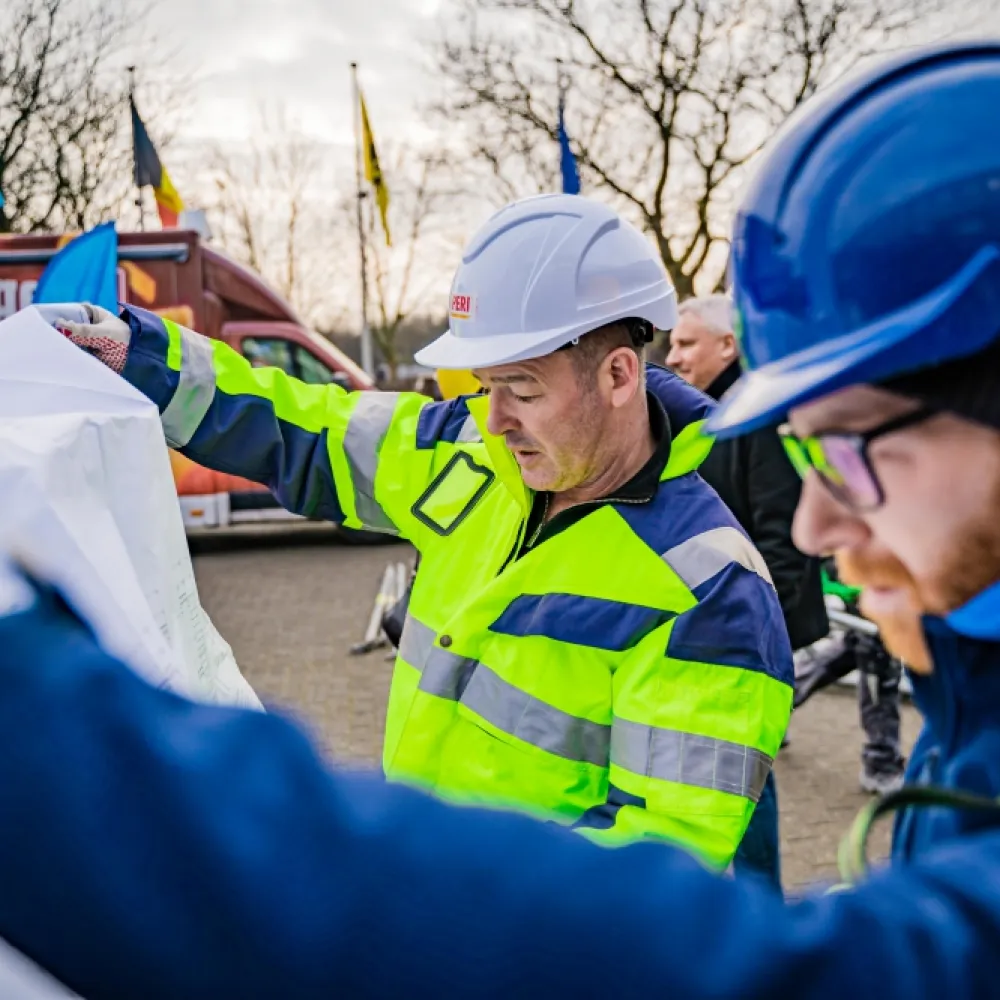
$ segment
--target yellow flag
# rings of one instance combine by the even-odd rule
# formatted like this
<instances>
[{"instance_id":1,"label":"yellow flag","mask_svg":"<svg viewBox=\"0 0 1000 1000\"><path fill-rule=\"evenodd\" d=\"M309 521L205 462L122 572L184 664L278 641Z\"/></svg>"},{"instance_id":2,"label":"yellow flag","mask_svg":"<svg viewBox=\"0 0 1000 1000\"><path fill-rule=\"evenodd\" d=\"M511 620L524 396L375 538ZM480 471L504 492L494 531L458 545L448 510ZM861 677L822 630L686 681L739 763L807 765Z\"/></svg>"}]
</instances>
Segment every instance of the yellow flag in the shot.
<instances>
[{"instance_id":1,"label":"yellow flag","mask_svg":"<svg viewBox=\"0 0 1000 1000\"><path fill-rule=\"evenodd\" d=\"M391 246L391 239L387 216L389 200L389 193L383 177L363 95L360 95L360 107L362 131L362 143L364 162L365 177L372 186L379 211L385 236L387 246Z\"/></svg>"}]
</instances>

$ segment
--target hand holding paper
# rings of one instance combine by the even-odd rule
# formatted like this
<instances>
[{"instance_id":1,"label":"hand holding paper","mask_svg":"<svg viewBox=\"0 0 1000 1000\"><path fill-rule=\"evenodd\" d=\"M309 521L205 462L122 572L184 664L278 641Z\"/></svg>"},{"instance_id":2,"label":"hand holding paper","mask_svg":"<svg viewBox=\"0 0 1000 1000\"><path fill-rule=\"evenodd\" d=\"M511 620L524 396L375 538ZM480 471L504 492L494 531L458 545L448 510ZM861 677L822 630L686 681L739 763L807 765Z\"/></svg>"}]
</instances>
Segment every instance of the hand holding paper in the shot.
<instances>
[{"instance_id":1,"label":"hand holding paper","mask_svg":"<svg viewBox=\"0 0 1000 1000\"><path fill-rule=\"evenodd\" d=\"M120 375L126 364L131 334L128 325L106 309L87 303L60 303L56 304L40 305L35 307L44 319L63 334L74 344Z\"/></svg>"}]
</instances>

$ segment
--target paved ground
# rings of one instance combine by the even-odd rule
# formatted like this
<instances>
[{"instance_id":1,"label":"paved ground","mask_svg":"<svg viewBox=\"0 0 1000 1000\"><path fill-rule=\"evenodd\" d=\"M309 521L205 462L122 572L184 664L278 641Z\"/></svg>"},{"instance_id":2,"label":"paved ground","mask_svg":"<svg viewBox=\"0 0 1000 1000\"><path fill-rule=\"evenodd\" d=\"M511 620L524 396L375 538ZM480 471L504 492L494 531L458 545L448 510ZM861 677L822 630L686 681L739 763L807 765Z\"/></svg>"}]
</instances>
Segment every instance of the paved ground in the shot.
<instances>
[{"instance_id":1,"label":"paved ground","mask_svg":"<svg viewBox=\"0 0 1000 1000\"><path fill-rule=\"evenodd\" d=\"M331 529L312 526L297 530L245 530L238 534L195 539L193 549L202 602L232 647L245 674L268 705L285 707L309 725L325 746L340 760L375 765L378 760L391 665L381 651L357 658L347 654L351 644L360 639L386 562L411 558L405 546L352 547L340 543ZM777 763L786 885L792 886L833 876L839 838L867 798L856 790L861 741L854 691L840 690L815 697L793 718L790 746L783 751ZM904 727L907 745L916 737L917 715L907 706ZM887 850L887 829L876 836L876 854Z\"/></svg>"}]
</instances>

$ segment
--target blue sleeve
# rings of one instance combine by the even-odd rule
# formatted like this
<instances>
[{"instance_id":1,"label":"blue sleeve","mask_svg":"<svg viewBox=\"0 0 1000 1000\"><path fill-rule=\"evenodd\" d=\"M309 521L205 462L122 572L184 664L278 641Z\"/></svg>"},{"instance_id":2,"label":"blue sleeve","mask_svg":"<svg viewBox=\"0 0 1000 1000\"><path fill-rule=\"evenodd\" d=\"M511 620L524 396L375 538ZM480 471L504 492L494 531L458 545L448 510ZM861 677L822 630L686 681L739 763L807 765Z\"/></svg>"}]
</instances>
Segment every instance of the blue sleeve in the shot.
<instances>
[{"instance_id":1,"label":"blue sleeve","mask_svg":"<svg viewBox=\"0 0 1000 1000\"><path fill-rule=\"evenodd\" d=\"M372 777L329 772L294 725L273 716L195 705L149 686L98 648L89 633L53 594L42 593L33 605L0 618L0 934L89 1000L105 998L398 998L463 996L499 1000L565 997L808 998L902 1000L993 995L1000 976L1000 834L960 842L913 868L877 877L860 891L784 906L764 890L710 875L683 854L666 847L639 845L610 852L560 830L514 816L453 809Z\"/></svg>"},{"instance_id":2,"label":"blue sleeve","mask_svg":"<svg viewBox=\"0 0 1000 1000\"><path fill-rule=\"evenodd\" d=\"M268 487L279 503L291 512L356 528L403 535L417 523L410 509L432 481L444 459L435 449L444 443L449 458L457 442L479 437L464 400L436 404L419 394L370 391L348 392L337 385L309 385L274 367L255 368L235 350L144 310L128 307L121 314L132 330L124 378L157 404L167 444L206 468L243 477Z\"/></svg>"},{"instance_id":3,"label":"blue sleeve","mask_svg":"<svg viewBox=\"0 0 1000 1000\"><path fill-rule=\"evenodd\" d=\"M330 428L348 421L356 397L337 386L307 386L276 368L255 369L235 351L146 310L128 306L120 317L130 325L131 339L123 377L158 406L167 444L204 467L247 479L267 487L282 506L296 514L341 523L345 521L344 499L338 487L330 455Z\"/></svg>"}]
</instances>

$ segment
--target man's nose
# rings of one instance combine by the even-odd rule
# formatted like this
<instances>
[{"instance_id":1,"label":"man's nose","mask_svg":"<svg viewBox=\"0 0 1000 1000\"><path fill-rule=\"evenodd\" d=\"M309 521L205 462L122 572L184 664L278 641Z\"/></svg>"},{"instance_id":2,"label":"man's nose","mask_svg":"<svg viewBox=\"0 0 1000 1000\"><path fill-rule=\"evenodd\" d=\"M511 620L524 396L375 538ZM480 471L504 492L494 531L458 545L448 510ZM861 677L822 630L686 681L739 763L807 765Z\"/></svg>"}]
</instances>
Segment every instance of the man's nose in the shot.
<instances>
[{"instance_id":1,"label":"man's nose","mask_svg":"<svg viewBox=\"0 0 1000 1000\"><path fill-rule=\"evenodd\" d=\"M490 392L487 425L488 432L498 437L516 428L516 424L508 410L503 399L504 394L502 390Z\"/></svg>"},{"instance_id":2,"label":"man's nose","mask_svg":"<svg viewBox=\"0 0 1000 1000\"><path fill-rule=\"evenodd\" d=\"M680 364L682 359L680 354L676 347L671 347L670 351L669 351L665 360L666 367L675 368Z\"/></svg>"},{"instance_id":3,"label":"man's nose","mask_svg":"<svg viewBox=\"0 0 1000 1000\"><path fill-rule=\"evenodd\" d=\"M828 555L840 549L851 548L864 542L871 533L863 520L836 499L823 484L815 471L810 471L805 479L793 522L792 535L795 546L805 554L816 556Z\"/></svg>"}]
</instances>

